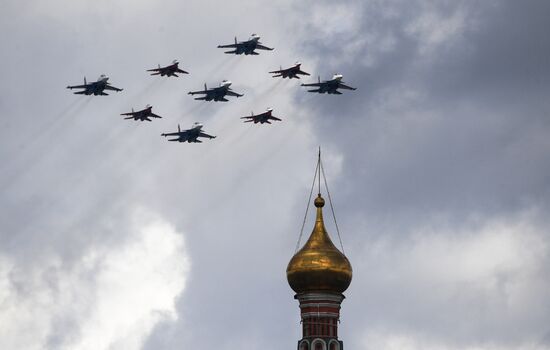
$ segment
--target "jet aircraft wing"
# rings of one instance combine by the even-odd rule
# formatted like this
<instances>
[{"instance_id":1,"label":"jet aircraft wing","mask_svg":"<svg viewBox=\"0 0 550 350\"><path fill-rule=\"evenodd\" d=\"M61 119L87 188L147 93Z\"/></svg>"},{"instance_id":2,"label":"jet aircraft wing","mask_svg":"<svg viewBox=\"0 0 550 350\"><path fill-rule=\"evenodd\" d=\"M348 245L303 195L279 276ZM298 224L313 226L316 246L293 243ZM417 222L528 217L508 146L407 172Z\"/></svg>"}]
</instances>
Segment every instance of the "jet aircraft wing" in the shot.
<instances>
[{"instance_id":1,"label":"jet aircraft wing","mask_svg":"<svg viewBox=\"0 0 550 350\"><path fill-rule=\"evenodd\" d=\"M205 137L211 139L216 138L216 136L214 136L207 134L203 132L200 132L198 135L198 136L203 137Z\"/></svg>"},{"instance_id":2,"label":"jet aircraft wing","mask_svg":"<svg viewBox=\"0 0 550 350\"><path fill-rule=\"evenodd\" d=\"M220 45L216 46L219 48L235 48L239 47L240 44L236 43L232 44Z\"/></svg>"},{"instance_id":3,"label":"jet aircraft wing","mask_svg":"<svg viewBox=\"0 0 550 350\"><path fill-rule=\"evenodd\" d=\"M227 90L226 93L226 95L238 97L240 97L244 96L243 94L239 94L234 92L230 90Z\"/></svg>"},{"instance_id":4,"label":"jet aircraft wing","mask_svg":"<svg viewBox=\"0 0 550 350\"><path fill-rule=\"evenodd\" d=\"M319 87L325 85L325 83L308 83L306 84L302 83L301 86L305 86L308 87L306 86Z\"/></svg>"},{"instance_id":5,"label":"jet aircraft wing","mask_svg":"<svg viewBox=\"0 0 550 350\"><path fill-rule=\"evenodd\" d=\"M86 88L90 86L90 84L86 84L84 85L79 85L71 86L67 86L68 89L77 89Z\"/></svg>"},{"instance_id":6,"label":"jet aircraft wing","mask_svg":"<svg viewBox=\"0 0 550 350\"><path fill-rule=\"evenodd\" d=\"M191 91L187 93L191 95L198 94L208 94L210 90L202 90L198 91Z\"/></svg>"},{"instance_id":7,"label":"jet aircraft wing","mask_svg":"<svg viewBox=\"0 0 550 350\"><path fill-rule=\"evenodd\" d=\"M184 135L187 133L184 131L179 132L165 133L161 134L161 136L175 136Z\"/></svg>"},{"instance_id":8,"label":"jet aircraft wing","mask_svg":"<svg viewBox=\"0 0 550 350\"><path fill-rule=\"evenodd\" d=\"M346 85L342 83L341 82L338 86L338 88L346 89L351 90L355 90L357 89Z\"/></svg>"},{"instance_id":9,"label":"jet aircraft wing","mask_svg":"<svg viewBox=\"0 0 550 350\"><path fill-rule=\"evenodd\" d=\"M119 92L117 91L121 91L124 89L117 88L113 86L109 85L105 85L104 89L107 90L111 90L115 91Z\"/></svg>"},{"instance_id":10,"label":"jet aircraft wing","mask_svg":"<svg viewBox=\"0 0 550 350\"><path fill-rule=\"evenodd\" d=\"M266 50L270 50L268 51L274 50L274 48L270 48L260 44L257 44L256 47L256 49Z\"/></svg>"}]
</instances>

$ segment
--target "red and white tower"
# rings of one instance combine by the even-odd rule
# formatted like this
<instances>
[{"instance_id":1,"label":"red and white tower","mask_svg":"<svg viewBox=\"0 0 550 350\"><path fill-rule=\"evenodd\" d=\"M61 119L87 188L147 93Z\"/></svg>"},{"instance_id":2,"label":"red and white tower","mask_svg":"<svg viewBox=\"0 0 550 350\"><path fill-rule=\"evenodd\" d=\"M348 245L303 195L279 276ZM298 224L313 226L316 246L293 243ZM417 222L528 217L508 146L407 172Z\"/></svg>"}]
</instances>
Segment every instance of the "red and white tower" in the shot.
<instances>
[{"instance_id":1,"label":"red and white tower","mask_svg":"<svg viewBox=\"0 0 550 350\"><path fill-rule=\"evenodd\" d=\"M320 193L314 202L317 212L315 226L308 240L304 245L291 259L287 268L287 279L291 288L296 292L295 299L299 300L303 336L298 342L298 350L343 350L343 342L338 339L338 327L340 312L340 306L345 297L342 293L349 287L352 277L352 267L347 257L334 246L324 226L322 209L325 203Z\"/></svg>"}]
</instances>

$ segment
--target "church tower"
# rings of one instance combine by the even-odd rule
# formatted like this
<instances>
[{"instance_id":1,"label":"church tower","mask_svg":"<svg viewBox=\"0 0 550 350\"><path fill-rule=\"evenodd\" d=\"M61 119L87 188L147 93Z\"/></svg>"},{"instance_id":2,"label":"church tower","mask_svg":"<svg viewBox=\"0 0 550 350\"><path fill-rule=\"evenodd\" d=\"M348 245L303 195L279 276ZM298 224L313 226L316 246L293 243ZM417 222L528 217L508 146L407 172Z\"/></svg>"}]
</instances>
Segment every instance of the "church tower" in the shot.
<instances>
[{"instance_id":1,"label":"church tower","mask_svg":"<svg viewBox=\"0 0 550 350\"><path fill-rule=\"evenodd\" d=\"M322 209L325 203L320 193L314 202L317 211L315 225L309 238L302 248L291 258L286 271L288 283L296 294L294 298L298 300L301 314L302 338L298 342L297 350L343 350L343 342L338 339L338 327L341 303L345 298L342 293L349 287L352 279L352 266L344 254L338 250L332 242L325 228Z\"/></svg>"}]
</instances>

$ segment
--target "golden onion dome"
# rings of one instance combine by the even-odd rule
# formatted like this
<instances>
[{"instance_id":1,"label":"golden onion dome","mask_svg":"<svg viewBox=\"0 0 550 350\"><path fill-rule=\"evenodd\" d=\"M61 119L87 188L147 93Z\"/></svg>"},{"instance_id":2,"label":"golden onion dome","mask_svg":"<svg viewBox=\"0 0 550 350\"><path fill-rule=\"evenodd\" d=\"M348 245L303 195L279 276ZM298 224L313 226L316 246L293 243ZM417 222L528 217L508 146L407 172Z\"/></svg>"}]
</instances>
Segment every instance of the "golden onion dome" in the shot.
<instances>
[{"instance_id":1,"label":"golden onion dome","mask_svg":"<svg viewBox=\"0 0 550 350\"><path fill-rule=\"evenodd\" d=\"M287 268L287 279L291 288L297 293L316 291L336 292L341 293L345 291L350 285L352 277L352 268L350 263L346 256L338 250L332 242L325 228L323 219L322 208L325 203L324 199L319 194L314 203L317 208L317 214L314 228L308 240L305 244L291 259Z\"/></svg>"}]
</instances>

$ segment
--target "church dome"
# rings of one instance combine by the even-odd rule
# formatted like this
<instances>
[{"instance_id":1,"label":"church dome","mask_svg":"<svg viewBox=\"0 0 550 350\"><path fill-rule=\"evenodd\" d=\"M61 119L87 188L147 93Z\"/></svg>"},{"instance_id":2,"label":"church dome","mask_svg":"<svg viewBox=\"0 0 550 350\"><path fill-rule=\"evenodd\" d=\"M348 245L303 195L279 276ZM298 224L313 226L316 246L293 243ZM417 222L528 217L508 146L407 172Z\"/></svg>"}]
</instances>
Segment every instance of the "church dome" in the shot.
<instances>
[{"instance_id":1,"label":"church dome","mask_svg":"<svg viewBox=\"0 0 550 350\"><path fill-rule=\"evenodd\" d=\"M349 287L352 277L352 268L350 263L346 256L337 249L329 237L324 225L322 209L325 203L324 199L319 194L314 203L317 209L317 215L314 228L308 240L305 244L291 259L287 268L287 279L290 286L296 293L310 292L314 291L342 293Z\"/></svg>"}]
</instances>

